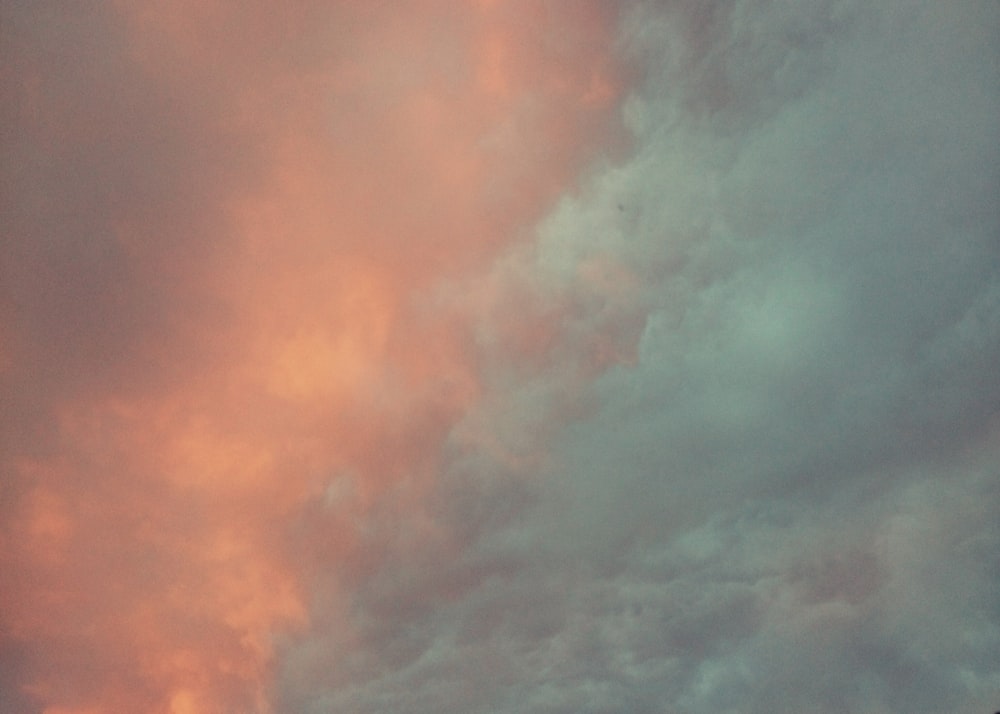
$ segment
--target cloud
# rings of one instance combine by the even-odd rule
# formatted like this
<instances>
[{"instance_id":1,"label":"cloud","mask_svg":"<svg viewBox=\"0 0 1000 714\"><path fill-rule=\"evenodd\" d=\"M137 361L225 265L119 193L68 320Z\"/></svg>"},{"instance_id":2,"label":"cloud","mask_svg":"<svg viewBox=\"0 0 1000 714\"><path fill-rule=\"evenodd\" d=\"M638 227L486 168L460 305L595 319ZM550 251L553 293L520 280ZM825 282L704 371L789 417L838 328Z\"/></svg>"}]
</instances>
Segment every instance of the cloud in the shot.
<instances>
[{"instance_id":1,"label":"cloud","mask_svg":"<svg viewBox=\"0 0 1000 714\"><path fill-rule=\"evenodd\" d=\"M598 3L344 4L119 3L64 14L45 4L3 9L4 179L0 295L2 423L0 705L14 712L558 712L985 711L1000 695L999 510L1000 294L995 3L802 3L636 2L614 11Z\"/></svg>"},{"instance_id":2,"label":"cloud","mask_svg":"<svg viewBox=\"0 0 1000 714\"><path fill-rule=\"evenodd\" d=\"M608 12L582 5L553 43L557 7L411 4L384 7L302 2L276 9L269 4L124 2L69 11L50 4L4 8L4 170L2 275L3 521L2 680L8 709L66 714L119 711L160 712L272 711L275 642L295 629L355 626L337 612L377 569L391 566L405 537L434 541L435 528L408 516L430 487L444 436L481 391L456 313L435 305L432 286L484 267L540 215L595 147L613 144L617 70L607 51Z\"/></svg>"},{"instance_id":3,"label":"cloud","mask_svg":"<svg viewBox=\"0 0 1000 714\"><path fill-rule=\"evenodd\" d=\"M295 677L304 660L290 657L284 693L293 710L400 711L933 711L987 707L997 690L996 576L989 553L996 543L997 387L992 368L998 356L996 167L997 95L987 57L997 57L995 9L983 3L946 13L932 5L829 3L790 6L748 2L637 4L622 25L622 41L641 71L642 83L624 102L623 117L636 138L628 160L597 168L539 224L536 241L507 255L487 282L455 289L474 305L486 397L451 434L453 449L429 510L444 533L414 569L393 562L357 592L353 605L370 659L332 686ZM323 673L339 671L318 637L308 646Z\"/></svg>"}]
</instances>

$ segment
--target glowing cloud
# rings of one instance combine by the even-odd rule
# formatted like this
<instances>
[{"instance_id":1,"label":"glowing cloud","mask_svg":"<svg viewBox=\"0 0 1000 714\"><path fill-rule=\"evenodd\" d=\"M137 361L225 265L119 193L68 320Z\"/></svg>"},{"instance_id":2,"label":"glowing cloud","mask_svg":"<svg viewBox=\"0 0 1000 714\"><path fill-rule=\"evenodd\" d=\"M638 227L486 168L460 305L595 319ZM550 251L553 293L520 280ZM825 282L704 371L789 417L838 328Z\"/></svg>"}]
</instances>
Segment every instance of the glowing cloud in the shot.
<instances>
[{"instance_id":1,"label":"glowing cloud","mask_svg":"<svg viewBox=\"0 0 1000 714\"><path fill-rule=\"evenodd\" d=\"M993 711L1000 696L999 532L1000 256L997 2L866 2L433 0L392 2L115 0L105 3L0 3L0 104L3 180L0 196L0 711L21 714L625 713Z\"/></svg>"},{"instance_id":2,"label":"glowing cloud","mask_svg":"<svg viewBox=\"0 0 1000 714\"><path fill-rule=\"evenodd\" d=\"M6 146L5 173L13 188L5 203L3 348L4 422L3 637L14 659L3 658L4 710L70 714L269 711L275 637L309 626L314 557L294 550L300 511L319 498L338 516L318 534L323 570L350 572L355 551L369 511L391 491L403 507L427 488L446 433L479 393L477 370L454 310L433 312L435 286L485 267L506 245L519 240L611 128L617 79L607 14L588 5L404 3L399 4L118 2L56 15L43 8L5 8L5 119L14 136Z\"/></svg>"}]
</instances>

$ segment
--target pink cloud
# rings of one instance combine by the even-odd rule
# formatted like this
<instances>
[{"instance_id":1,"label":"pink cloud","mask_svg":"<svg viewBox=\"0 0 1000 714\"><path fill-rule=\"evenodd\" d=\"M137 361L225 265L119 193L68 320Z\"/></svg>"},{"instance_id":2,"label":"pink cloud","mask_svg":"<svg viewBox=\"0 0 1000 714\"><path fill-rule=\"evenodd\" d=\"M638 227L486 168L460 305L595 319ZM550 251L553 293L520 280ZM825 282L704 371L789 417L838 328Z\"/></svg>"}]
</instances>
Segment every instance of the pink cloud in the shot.
<instances>
[{"instance_id":1,"label":"pink cloud","mask_svg":"<svg viewBox=\"0 0 1000 714\"><path fill-rule=\"evenodd\" d=\"M9 675L26 707L52 714L268 712L275 636L309 626L318 570L351 571L379 555L358 551L358 534L374 504L392 497L400 510L410 508L433 481L443 439L483 389L457 311L434 314L432 286L480 271L530 227L597 147L616 140L612 118L621 77L610 50L614 18L596 3L409 3L385 7L364 3L117 3L58 19L40 8L20 10L5 87L16 110L10 178L18 207L5 227L2 376L14 411L4 414L6 485L0 559L5 576L0 625L26 656ZM339 516L309 528L308 508L324 497ZM329 495L337 473L342 494Z\"/></svg>"}]
</instances>

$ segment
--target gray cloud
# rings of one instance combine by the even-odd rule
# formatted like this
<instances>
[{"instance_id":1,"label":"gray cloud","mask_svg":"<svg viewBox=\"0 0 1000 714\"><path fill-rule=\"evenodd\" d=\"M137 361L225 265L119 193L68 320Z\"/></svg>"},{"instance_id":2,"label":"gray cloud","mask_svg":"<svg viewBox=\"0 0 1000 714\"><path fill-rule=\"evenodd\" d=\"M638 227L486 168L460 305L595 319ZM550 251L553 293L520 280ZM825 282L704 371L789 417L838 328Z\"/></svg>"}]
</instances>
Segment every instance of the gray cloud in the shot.
<instances>
[{"instance_id":1,"label":"gray cloud","mask_svg":"<svg viewBox=\"0 0 1000 714\"><path fill-rule=\"evenodd\" d=\"M636 141L630 159L597 169L540 224L536 242L511 255L491 278L510 300L477 315L476 346L495 383L494 395L451 434L446 471L423 513L436 535L420 540L375 538L387 557L361 578L349 607L353 655L337 657L342 640L328 631L287 647L281 695L288 710L308 712L969 712L997 706L1000 695L1000 486L1000 284L998 10L996 3L639 3L623 23L621 41L641 71L642 83L623 107ZM546 337L534 353L517 341L520 318ZM489 432L499 441L486 449L476 435Z\"/></svg>"}]
</instances>

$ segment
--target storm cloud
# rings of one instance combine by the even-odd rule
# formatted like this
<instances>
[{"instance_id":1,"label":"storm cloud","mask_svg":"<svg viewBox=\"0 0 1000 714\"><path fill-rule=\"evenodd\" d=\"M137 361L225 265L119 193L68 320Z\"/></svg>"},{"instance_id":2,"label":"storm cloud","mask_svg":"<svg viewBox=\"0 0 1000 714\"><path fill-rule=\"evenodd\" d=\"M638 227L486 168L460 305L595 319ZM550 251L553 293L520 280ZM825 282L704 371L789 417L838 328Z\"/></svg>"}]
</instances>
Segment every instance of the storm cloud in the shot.
<instances>
[{"instance_id":1,"label":"storm cloud","mask_svg":"<svg viewBox=\"0 0 1000 714\"><path fill-rule=\"evenodd\" d=\"M210 3L2 4L3 179L0 263L0 514L0 707L15 714L472 712L662 714L994 711L1000 701L1000 29L996 2L649 2L619 3Z\"/></svg>"}]
</instances>

